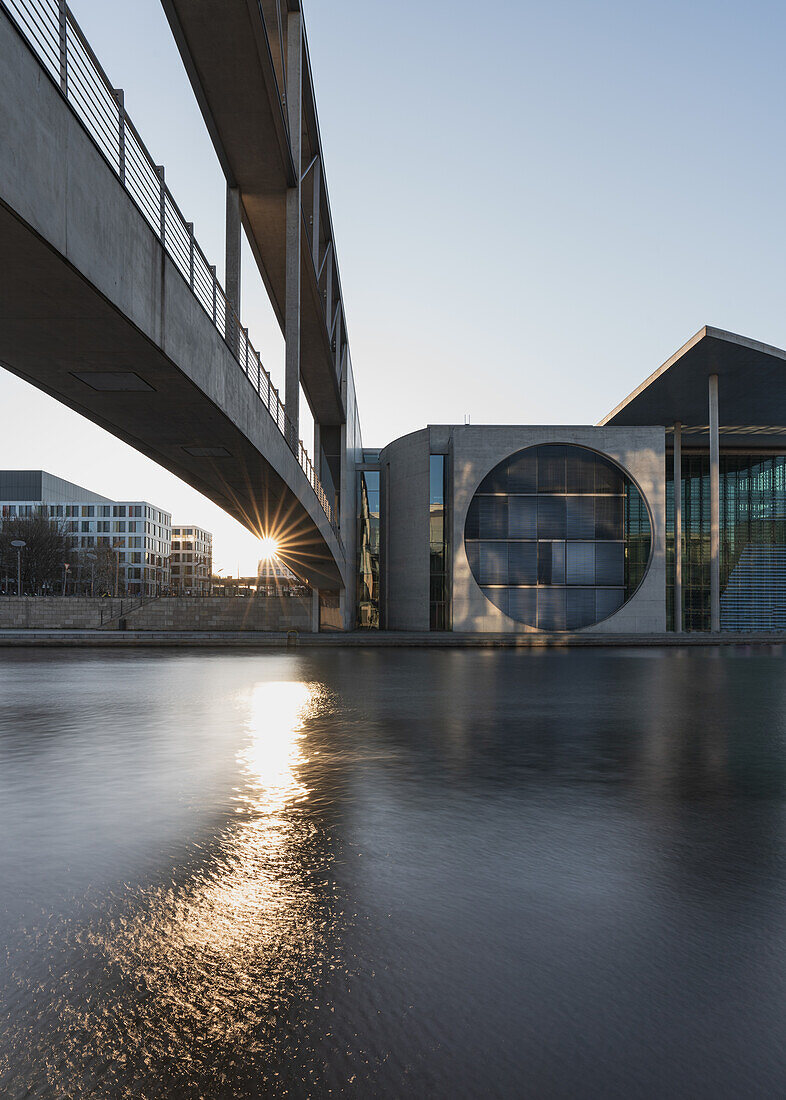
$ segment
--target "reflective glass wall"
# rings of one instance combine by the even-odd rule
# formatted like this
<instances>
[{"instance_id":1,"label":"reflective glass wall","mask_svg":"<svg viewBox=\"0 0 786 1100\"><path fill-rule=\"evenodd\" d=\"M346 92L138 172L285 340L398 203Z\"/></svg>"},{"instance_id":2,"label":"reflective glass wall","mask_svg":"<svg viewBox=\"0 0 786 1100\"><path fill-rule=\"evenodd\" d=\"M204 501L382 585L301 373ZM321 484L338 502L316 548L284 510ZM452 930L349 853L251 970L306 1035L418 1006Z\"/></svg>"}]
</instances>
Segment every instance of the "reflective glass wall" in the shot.
<instances>
[{"instance_id":1,"label":"reflective glass wall","mask_svg":"<svg viewBox=\"0 0 786 1100\"><path fill-rule=\"evenodd\" d=\"M471 570L485 597L509 617L541 630L556 631L581 629L607 618L622 606L642 581L650 558L651 528L647 507L634 483L614 462L585 447L550 444L523 449L497 465L483 480L471 502L465 526L465 546Z\"/></svg>"},{"instance_id":2,"label":"reflective glass wall","mask_svg":"<svg viewBox=\"0 0 786 1100\"><path fill-rule=\"evenodd\" d=\"M429 501L430 547L430 630L437 631L449 629L448 603L448 537L446 511L447 487L446 483L447 469L447 456L434 454L430 456L430 496Z\"/></svg>"},{"instance_id":3,"label":"reflective glass wall","mask_svg":"<svg viewBox=\"0 0 786 1100\"><path fill-rule=\"evenodd\" d=\"M357 474L357 578L356 623L359 628L379 629L380 622L380 472L376 470L360 470Z\"/></svg>"},{"instance_id":4,"label":"reflective glass wall","mask_svg":"<svg viewBox=\"0 0 786 1100\"><path fill-rule=\"evenodd\" d=\"M786 630L786 455L720 453L720 550L721 628L729 630ZM682 566L683 628L688 631L710 630L710 493L708 452L682 451ZM669 629L674 629L676 619L674 604L674 479L673 454L667 454L667 612Z\"/></svg>"}]
</instances>

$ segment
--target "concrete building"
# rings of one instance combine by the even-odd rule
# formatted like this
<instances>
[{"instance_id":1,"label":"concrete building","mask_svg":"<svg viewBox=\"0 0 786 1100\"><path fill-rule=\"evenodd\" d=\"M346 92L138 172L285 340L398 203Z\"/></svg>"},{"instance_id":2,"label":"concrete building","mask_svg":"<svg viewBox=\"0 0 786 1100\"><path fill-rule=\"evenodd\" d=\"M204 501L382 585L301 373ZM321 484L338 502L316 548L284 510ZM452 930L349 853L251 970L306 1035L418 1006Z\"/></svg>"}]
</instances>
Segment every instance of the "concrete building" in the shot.
<instances>
[{"instance_id":1,"label":"concrete building","mask_svg":"<svg viewBox=\"0 0 786 1100\"><path fill-rule=\"evenodd\" d=\"M212 533L194 525L177 525L172 527L171 564L170 568L171 580L171 588L174 595L201 596L211 595L212 559Z\"/></svg>"},{"instance_id":2,"label":"concrete building","mask_svg":"<svg viewBox=\"0 0 786 1100\"><path fill-rule=\"evenodd\" d=\"M597 426L430 426L394 441L380 451L363 451L357 466L357 628L379 624L390 630L518 633L536 631L652 634L668 630L786 631L786 352L729 333L705 327Z\"/></svg>"},{"instance_id":3,"label":"concrete building","mask_svg":"<svg viewBox=\"0 0 786 1100\"><path fill-rule=\"evenodd\" d=\"M74 548L76 561L85 579L91 572L96 548L108 548L114 557L114 578L106 586L128 594L153 596L167 590L170 584L169 561L171 550L171 515L162 509L145 501L114 501L41 470L26 471L0 470L0 521L12 517L30 517L42 513L61 523Z\"/></svg>"}]
</instances>

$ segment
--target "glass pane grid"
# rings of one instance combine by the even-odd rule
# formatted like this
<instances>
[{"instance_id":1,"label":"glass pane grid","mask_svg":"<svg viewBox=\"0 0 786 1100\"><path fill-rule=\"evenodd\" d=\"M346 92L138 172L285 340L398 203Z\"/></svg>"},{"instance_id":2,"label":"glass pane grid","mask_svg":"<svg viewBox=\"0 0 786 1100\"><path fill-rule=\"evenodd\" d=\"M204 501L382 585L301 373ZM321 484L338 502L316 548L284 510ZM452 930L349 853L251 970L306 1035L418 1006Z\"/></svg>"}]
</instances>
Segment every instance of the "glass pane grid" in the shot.
<instances>
[{"instance_id":1,"label":"glass pane grid","mask_svg":"<svg viewBox=\"0 0 786 1100\"><path fill-rule=\"evenodd\" d=\"M720 532L721 628L731 630L786 630L786 455L720 454ZM683 453L681 494L683 517L682 573L683 629L705 631L710 629L709 454L703 452ZM673 455L667 455L667 543L672 549L667 561L667 611L669 628L675 628L674 501Z\"/></svg>"},{"instance_id":2,"label":"glass pane grid","mask_svg":"<svg viewBox=\"0 0 786 1100\"><path fill-rule=\"evenodd\" d=\"M641 583L650 558L651 535L648 509L636 488L615 464L586 448L564 445L545 445L519 452L493 469L482 481L468 511L465 529L465 546L472 572L487 598L508 616L542 630L577 630L604 619L617 610Z\"/></svg>"}]
</instances>

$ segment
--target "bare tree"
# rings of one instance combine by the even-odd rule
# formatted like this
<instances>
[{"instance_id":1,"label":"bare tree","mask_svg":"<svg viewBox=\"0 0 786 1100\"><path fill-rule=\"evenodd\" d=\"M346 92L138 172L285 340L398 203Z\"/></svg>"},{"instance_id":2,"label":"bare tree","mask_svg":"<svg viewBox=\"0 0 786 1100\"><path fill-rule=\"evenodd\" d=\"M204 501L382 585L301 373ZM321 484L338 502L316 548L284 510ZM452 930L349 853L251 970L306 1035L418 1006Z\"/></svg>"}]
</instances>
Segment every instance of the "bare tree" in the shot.
<instances>
[{"instance_id":1,"label":"bare tree","mask_svg":"<svg viewBox=\"0 0 786 1100\"><path fill-rule=\"evenodd\" d=\"M10 543L18 540L27 543L21 552L22 580L22 594L42 594L60 591L63 583L64 563L69 562L72 551L72 539L65 525L61 520L49 517L44 509L29 516L17 516L4 518L0 527L0 559L3 573L16 578L17 566L17 551Z\"/></svg>"},{"instance_id":2,"label":"bare tree","mask_svg":"<svg viewBox=\"0 0 786 1100\"><path fill-rule=\"evenodd\" d=\"M91 553L95 554L95 582L94 591L95 595L123 595L125 590L125 571L119 567L119 559L118 552L105 543L102 543L91 549Z\"/></svg>"}]
</instances>

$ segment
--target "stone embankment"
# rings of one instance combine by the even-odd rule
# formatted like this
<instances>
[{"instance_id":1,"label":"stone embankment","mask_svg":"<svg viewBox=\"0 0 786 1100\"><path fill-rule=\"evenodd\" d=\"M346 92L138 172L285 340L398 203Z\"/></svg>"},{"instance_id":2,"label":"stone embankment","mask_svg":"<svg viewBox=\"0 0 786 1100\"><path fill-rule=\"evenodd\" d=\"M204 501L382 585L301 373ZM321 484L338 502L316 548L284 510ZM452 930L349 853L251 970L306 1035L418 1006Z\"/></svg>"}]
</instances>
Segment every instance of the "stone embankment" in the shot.
<instances>
[{"instance_id":1,"label":"stone embankment","mask_svg":"<svg viewBox=\"0 0 786 1100\"><path fill-rule=\"evenodd\" d=\"M293 629L304 633L312 629L312 602L310 597L283 597L231 597L164 597L142 601L133 598L115 599L80 597L0 597L0 630L93 630L116 631L123 627L129 631L222 632L285 632Z\"/></svg>"}]
</instances>

